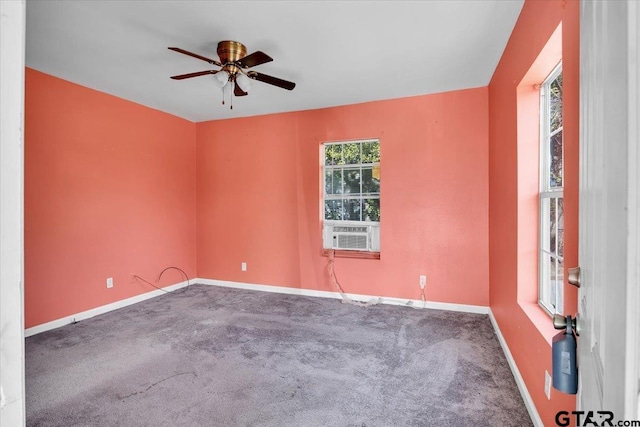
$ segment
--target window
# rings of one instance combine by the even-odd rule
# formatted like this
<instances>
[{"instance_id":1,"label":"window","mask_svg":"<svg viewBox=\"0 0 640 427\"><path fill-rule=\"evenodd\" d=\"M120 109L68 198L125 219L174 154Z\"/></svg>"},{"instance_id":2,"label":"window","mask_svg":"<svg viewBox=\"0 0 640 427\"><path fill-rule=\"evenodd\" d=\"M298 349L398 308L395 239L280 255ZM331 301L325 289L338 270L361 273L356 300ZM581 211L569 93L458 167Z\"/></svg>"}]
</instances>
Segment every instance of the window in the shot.
<instances>
[{"instance_id":1,"label":"window","mask_svg":"<svg viewBox=\"0 0 640 427\"><path fill-rule=\"evenodd\" d=\"M330 249L376 252L380 250L379 234L380 212L380 145L379 140L356 141L324 143L322 147L323 171L324 182L323 189L323 248Z\"/></svg>"},{"instance_id":2,"label":"window","mask_svg":"<svg viewBox=\"0 0 640 427\"><path fill-rule=\"evenodd\" d=\"M539 243L539 302L550 314L561 313L563 309L563 294L564 272L563 258L564 254L563 167L563 133L562 110L562 71L560 63L547 78L541 86L541 137L540 166L541 164L539 203L540 208L539 221L540 238Z\"/></svg>"}]
</instances>

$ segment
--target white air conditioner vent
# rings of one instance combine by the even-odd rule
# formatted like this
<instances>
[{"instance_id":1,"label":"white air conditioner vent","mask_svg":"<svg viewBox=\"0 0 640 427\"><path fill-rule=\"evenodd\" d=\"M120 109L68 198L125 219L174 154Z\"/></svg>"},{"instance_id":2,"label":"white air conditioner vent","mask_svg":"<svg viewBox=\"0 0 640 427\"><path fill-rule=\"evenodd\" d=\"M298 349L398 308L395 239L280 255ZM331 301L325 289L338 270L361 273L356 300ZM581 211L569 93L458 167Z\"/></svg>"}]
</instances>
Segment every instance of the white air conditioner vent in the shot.
<instances>
[{"instance_id":1,"label":"white air conditioner vent","mask_svg":"<svg viewBox=\"0 0 640 427\"><path fill-rule=\"evenodd\" d=\"M333 226L333 232L336 233L367 233L368 229L368 227L364 226Z\"/></svg>"},{"instance_id":2,"label":"white air conditioner vent","mask_svg":"<svg viewBox=\"0 0 640 427\"><path fill-rule=\"evenodd\" d=\"M351 235L336 233L334 233L334 249L351 249L368 250L368 237L366 234L362 235Z\"/></svg>"}]
</instances>

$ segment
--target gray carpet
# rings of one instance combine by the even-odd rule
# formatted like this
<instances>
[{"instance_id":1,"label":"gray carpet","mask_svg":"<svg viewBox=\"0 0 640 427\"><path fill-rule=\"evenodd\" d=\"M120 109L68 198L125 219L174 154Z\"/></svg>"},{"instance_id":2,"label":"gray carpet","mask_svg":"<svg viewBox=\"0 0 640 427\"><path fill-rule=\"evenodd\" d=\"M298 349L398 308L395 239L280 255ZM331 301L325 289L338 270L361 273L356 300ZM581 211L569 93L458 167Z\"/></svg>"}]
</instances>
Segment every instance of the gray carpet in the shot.
<instances>
[{"instance_id":1,"label":"gray carpet","mask_svg":"<svg viewBox=\"0 0 640 427\"><path fill-rule=\"evenodd\" d=\"M532 424L487 316L392 306L355 307L332 300L195 285L180 291L26 339L26 405L28 426L377 426L526 426Z\"/></svg>"}]
</instances>

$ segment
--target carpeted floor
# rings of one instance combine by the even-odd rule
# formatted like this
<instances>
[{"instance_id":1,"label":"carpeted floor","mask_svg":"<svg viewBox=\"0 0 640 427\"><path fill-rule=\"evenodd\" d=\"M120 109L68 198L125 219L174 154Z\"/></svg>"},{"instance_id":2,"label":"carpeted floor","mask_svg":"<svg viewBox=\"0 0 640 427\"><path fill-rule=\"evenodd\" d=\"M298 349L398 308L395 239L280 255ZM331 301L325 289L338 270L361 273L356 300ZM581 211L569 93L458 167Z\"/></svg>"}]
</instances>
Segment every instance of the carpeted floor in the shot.
<instances>
[{"instance_id":1,"label":"carpeted floor","mask_svg":"<svg viewBox=\"0 0 640 427\"><path fill-rule=\"evenodd\" d=\"M30 337L26 341L27 426L337 426L525 426L532 424L505 358L487 316L384 305L360 308L329 299L284 295L200 285L194 285L174 294L169 294L78 323Z\"/></svg>"}]
</instances>

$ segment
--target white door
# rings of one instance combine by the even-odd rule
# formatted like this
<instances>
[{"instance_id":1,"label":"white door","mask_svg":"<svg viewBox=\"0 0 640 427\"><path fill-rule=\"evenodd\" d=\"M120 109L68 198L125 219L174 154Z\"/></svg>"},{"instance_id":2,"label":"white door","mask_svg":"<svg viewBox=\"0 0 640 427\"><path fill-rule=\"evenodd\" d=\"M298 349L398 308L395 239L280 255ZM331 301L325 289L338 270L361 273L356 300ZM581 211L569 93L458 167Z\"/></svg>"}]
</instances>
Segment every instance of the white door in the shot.
<instances>
[{"instance_id":1,"label":"white door","mask_svg":"<svg viewBox=\"0 0 640 427\"><path fill-rule=\"evenodd\" d=\"M640 97L638 70L639 39L637 29L640 18L640 5L631 0L613 2L599 0L581 2L581 65L580 100L581 104L579 254L581 277L578 308L581 333L578 342L579 391L578 410L612 411L616 420L638 419L638 330L640 303L637 290L640 265L638 254L639 236L638 193L640 189L638 143L638 101Z\"/></svg>"}]
</instances>

